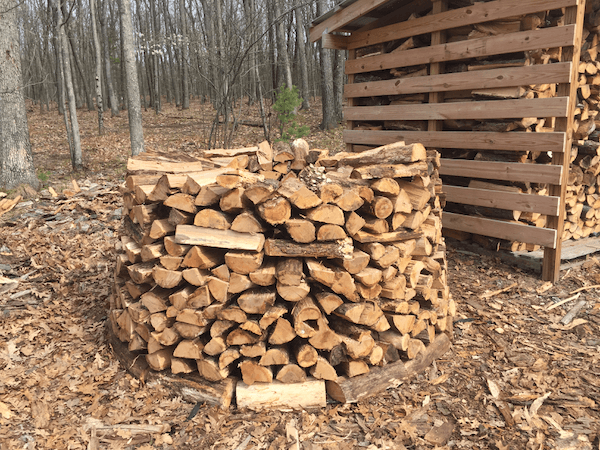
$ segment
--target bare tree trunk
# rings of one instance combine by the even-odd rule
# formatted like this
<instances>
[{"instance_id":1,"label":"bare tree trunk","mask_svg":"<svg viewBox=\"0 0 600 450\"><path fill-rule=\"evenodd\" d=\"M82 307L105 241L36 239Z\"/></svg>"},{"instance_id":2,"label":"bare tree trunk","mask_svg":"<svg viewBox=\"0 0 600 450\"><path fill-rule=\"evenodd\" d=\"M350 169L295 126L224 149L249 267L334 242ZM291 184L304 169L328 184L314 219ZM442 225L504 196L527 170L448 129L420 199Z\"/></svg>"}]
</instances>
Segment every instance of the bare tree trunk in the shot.
<instances>
[{"instance_id":1,"label":"bare tree trunk","mask_svg":"<svg viewBox=\"0 0 600 450\"><path fill-rule=\"evenodd\" d=\"M19 36L17 25L17 0L0 0L0 52L1 56L0 61L0 186L6 189L10 189L22 184L29 184L37 189L39 184L34 168L23 93Z\"/></svg>"},{"instance_id":2,"label":"bare tree trunk","mask_svg":"<svg viewBox=\"0 0 600 450\"><path fill-rule=\"evenodd\" d=\"M345 77L344 70L344 63L346 59L346 50L335 50L334 55L333 85L334 87L334 115L336 123L340 123L343 118L343 110L342 105L343 99L344 77Z\"/></svg>"},{"instance_id":3,"label":"bare tree trunk","mask_svg":"<svg viewBox=\"0 0 600 450\"><path fill-rule=\"evenodd\" d=\"M122 42L127 80L127 89L130 135L132 154L135 156L144 151L144 144L139 87L136 66L133 35L133 29L130 0L120 0L120 7L121 25L123 32L123 38Z\"/></svg>"},{"instance_id":4,"label":"bare tree trunk","mask_svg":"<svg viewBox=\"0 0 600 450\"><path fill-rule=\"evenodd\" d=\"M152 42L151 55L153 63L153 79L154 101L155 114L159 114L161 110L161 97L160 84L159 67L160 61L158 39L159 30L158 29L158 18L156 13L155 2L157 0L149 0L151 20L152 38Z\"/></svg>"},{"instance_id":5,"label":"bare tree trunk","mask_svg":"<svg viewBox=\"0 0 600 450\"><path fill-rule=\"evenodd\" d=\"M180 0L181 31L182 37L181 46L182 44L182 97L182 109L189 109L190 106L189 101L189 46L187 30L187 25L185 4L185 0Z\"/></svg>"},{"instance_id":6,"label":"bare tree trunk","mask_svg":"<svg viewBox=\"0 0 600 450\"><path fill-rule=\"evenodd\" d=\"M308 68L306 54L306 48L304 31L303 14L302 8L300 6L300 2L303 0L297 0L297 7L295 11L296 23L297 48L299 61L301 80L301 90L302 102L301 109L310 109L309 99L308 101L309 93L309 81Z\"/></svg>"},{"instance_id":7,"label":"bare tree trunk","mask_svg":"<svg viewBox=\"0 0 600 450\"><path fill-rule=\"evenodd\" d=\"M109 51L109 42L106 23L106 2L110 0L102 0L101 5L101 9L99 15L99 19L101 31L102 39L104 43L103 50L105 76L110 104L111 112L112 117L119 115L118 103L114 87L112 78L111 65Z\"/></svg>"},{"instance_id":8,"label":"bare tree trunk","mask_svg":"<svg viewBox=\"0 0 600 450\"><path fill-rule=\"evenodd\" d=\"M272 0L273 4L274 20L278 20L276 27L276 35L278 58L282 67L284 76L284 80L287 88L291 89L293 85L292 75L291 70L287 46L287 41L285 37L285 31L283 18L281 15L280 0Z\"/></svg>"},{"instance_id":9,"label":"bare tree trunk","mask_svg":"<svg viewBox=\"0 0 600 450\"><path fill-rule=\"evenodd\" d=\"M58 0L54 0L57 13L57 30L60 41L60 46L62 57L62 61L63 71L69 108L69 115L71 126L71 136L72 140L71 155L71 161L73 170L77 171L83 168L80 136L76 104L75 94L72 76L71 67L69 45L64 27L62 11L58 2Z\"/></svg>"},{"instance_id":10,"label":"bare tree trunk","mask_svg":"<svg viewBox=\"0 0 600 450\"><path fill-rule=\"evenodd\" d=\"M98 114L98 132L100 136L104 133L103 114L102 82L102 61L100 41L96 23L96 9L95 0L89 0L90 4L90 9L92 29L93 39L95 51L96 70L95 77L96 103Z\"/></svg>"},{"instance_id":11,"label":"bare tree trunk","mask_svg":"<svg viewBox=\"0 0 600 450\"><path fill-rule=\"evenodd\" d=\"M335 116L334 96L333 77L332 64L330 50L323 48L321 40L320 55L321 81L322 107L323 119L320 125L320 129L334 129L337 124ZM321 15L325 13L327 6L325 0L318 0L317 7L317 15Z\"/></svg>"}]
</instances>

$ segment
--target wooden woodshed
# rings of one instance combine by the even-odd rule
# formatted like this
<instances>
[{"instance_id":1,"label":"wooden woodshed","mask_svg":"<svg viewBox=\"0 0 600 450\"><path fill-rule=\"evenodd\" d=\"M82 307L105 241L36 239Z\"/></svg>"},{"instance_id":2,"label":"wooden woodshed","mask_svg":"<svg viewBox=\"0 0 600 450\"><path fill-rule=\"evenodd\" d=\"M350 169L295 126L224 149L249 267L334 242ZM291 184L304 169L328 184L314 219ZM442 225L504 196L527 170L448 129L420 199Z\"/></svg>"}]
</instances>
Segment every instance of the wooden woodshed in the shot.
<instances>
[{"instance_id":1,"label":"wooden woodshed","mask_svg":"<svg viewBox=\"0 0 600 450\"><path fill-rule=\"evenodd\" d=\"M563 241L590 236L600 231L600 204L597 185L600 165L596 127L600 84L600 63L596 61L600 2L580 0L347 0L313 22L310 41L321 41L324 48L348 50L345 119L348 123L343 138L351 152L399 141L418 142L442 153L443 192L447 202L443 218L444 230L450 234L473 233L509 249L531 250L544 247L542 278L554 281L558 279Z\"/></svg>"}]
</instances>

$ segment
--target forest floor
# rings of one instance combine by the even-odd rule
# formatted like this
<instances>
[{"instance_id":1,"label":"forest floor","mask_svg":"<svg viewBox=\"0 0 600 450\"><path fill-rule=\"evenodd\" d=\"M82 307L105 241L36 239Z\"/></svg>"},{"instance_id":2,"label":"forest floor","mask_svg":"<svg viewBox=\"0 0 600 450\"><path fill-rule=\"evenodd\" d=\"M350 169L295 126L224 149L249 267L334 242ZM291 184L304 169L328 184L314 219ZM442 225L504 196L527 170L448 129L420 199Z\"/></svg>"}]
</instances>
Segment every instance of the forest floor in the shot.
<instances>
[{"instance_id":1,"label":"forest floor","mask_svg":"<svg viewBox=\"0 0 600 450\"><path fill-rule=\"evenodd\" d=\"M128 152L127 117L106 118L107 135L98 137L95 113L79 111L86 171L72 174L62 121L55 111L41 114L37 109L30 112L29 119L35 162L41 181L63 195L51 197L47 190L30 197L0 219L0 449L119 449L123 448L230 449L497 449L598 449L600 430L600 260L590 256L582 266L563 272L560 282L553 286L539 280L539 275L503 264L498 258L474 254L448 242L449 284L458 307L452 349L417 379L358 404L343 405L332 402L323 410L254 412L233 407L227 411L187 403L160 385L141 383L123 370L107 345L104 332L117 235L120 227L121 191ZM196 151L202 147L212 117L209 108L194 102L191 110L183 112L166 106L162 115L143 112L147 149ZM328 132L318 131L319 105L301 118L311 125L310 146L341 149L341 128ZM243 127L233 145L253 145L263 139L261 128ZM587 303L575 320L565 327L559 321L581 299ZM75 178L81 191L77 193L70 180Z\"/></svg>"}]
</instances>

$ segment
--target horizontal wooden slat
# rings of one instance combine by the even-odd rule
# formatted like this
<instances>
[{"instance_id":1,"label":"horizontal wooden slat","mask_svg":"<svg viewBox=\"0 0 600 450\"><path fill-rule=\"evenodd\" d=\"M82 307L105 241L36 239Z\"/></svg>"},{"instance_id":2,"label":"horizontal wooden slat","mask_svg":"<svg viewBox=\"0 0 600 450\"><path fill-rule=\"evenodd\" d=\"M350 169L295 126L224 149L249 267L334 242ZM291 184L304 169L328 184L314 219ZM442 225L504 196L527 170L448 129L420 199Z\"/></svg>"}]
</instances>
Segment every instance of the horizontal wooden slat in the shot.
<instances>
[{"instance_id":1,"label":"horizontal wooden slat","mask_svg":"<svg viewBox=\"0 0 600 450\"><path fill-rule=\"evenodd\" d=\"M339 30L353 21L390 0L358 0L358 1L336 12L330 17L310 29L310 41L313 42L319 40L324 33L330 33Z\"/></svg>"},{"instance_id":2,"label":"horizontal wooden slat","mask_svg":"<svg viewBox=\"0 0 600 450\"><path fill-rule=\"evenodd\" d=\"M574 46L575 25L565 26L513 33L456 42L419 48L356 59L347 61L345 68L347 74L367 72L439 62L445 62L463 59L495 55L553 47ZM346 38L343 48L347 48L348 43Z\"/></svg>"},{"instance_id":3,"label":"horizontal wooden slat","mask_svg":"<svg viewBox=\"0 0 600 450\"><path fill-rule=\"evenodd\" d=\"M529 151L533 148L540 151L550 151L556 153L563 153L566 137L566 133L539 133L511 132L507 133L495 132L447 131L426 132L414 131L390 130L379 131L375 130L343 130L344 143L380 146L404 140L407 144L420 143L429 148L454 148L482 150Z\"/></svg>"},{"instance_id":4,"label":"horizontal wooden slat","mask_svg":"<svg viewBox=\"0 0 600 450\"><path fill-rule=\"evenodd\" d=\"M346 50L348 45L348 36L328 34L324 34L322 37L322 47L328 49L333 49Z\"/></svg>"},{"instance_id":5,"label":"horizontal wooden slat","mask_svg":"<svg viewBox=\"0 0 600 450\"><path fill-rule=\"evenodd\" d=\"M553 197L531 194L525 194L501 191L444 185L443 192L446 193L446 198L448 202L470 205L526 212L531 212L554 216L558 216L560 201L560 197Z\"/></svg>"},{"instance_id":6,"label":"horizontal wooden slat","mask_svg":"<svg viewBox=\"0 0 600 450\"><path fill-rule=\"evenodd\" d=\"M577 5L578 0L501 0L490 2L482 3L433 15L426 16L398 24L394 24L381 28L353 34L349 41L349 49L353 49L390 41L428 33L511 17ZM311 41L313 41L313 34L311 29ZM324 32L320 31L319 36ZM329 32L334 31L329 28Z\"/></svg>"},{"instance_id":7,"label":"horizontal wooden slat","mask_svg":"<svg viewBox=\"0 0 600 450\"><path fill-rule=\"evenodd\" d=\"M539 245L548 248L556 248L557 240L557 230L540 228L522 224L475 217L459 214L444 212L442 218L444 228L473 233L496 238Z\"/></svg>"},{"instance_id":8,"label":"horizontal wooden slat","mask_svg":"<svg viewBox=\"0 0 600 450\"><path fill-rule=\"evenodd\" d=\"M414 77L349 84L344 86L344 95L349 98L381 96L386 95L397 95L421 93L442 92L475 89L497 88L549 83L567 83L571 81L571 63L559 63L553 64L483 70L418 77Z\"/></svg>"},{"instance_id":9,"label":"horizontal wooden slat","mask_svg":"<svg viewBox=\"0 0 600 450\"><path fill-rule=\"evenodd\" d=\"M461 102L457 103L375 106L351 107L344 108L344 120L363 121L404 120L435 120L458 119L474 119L478 120L493 119L501 119L531 117L566 117L569 98L565 97L533 99Z\"/></svg>"},{"instance_id":10,"label":"horizontal wooden slat","mask_svg":"<svg viewBox=\"0 0 600 450\"><path fill-rule=\"evenodd\" d=\"M439 172L442 175L457 176L462 177L486 179L520 182L544 183L560 185L563 167L546 165L481 161L442 158L442 162Z\"/></svg>"}]
</instances>

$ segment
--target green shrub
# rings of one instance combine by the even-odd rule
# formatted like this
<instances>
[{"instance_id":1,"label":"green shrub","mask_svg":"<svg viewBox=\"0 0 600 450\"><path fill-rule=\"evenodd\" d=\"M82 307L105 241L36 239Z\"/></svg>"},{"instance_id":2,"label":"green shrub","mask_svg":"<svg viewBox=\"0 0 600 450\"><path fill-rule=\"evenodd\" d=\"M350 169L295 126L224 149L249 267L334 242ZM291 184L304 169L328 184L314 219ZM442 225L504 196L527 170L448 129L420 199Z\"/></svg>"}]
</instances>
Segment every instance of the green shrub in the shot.
<instances>
[{"instance_id":1,"label":"green shrub","mask_svg":"<svg viewBox=\"0 0 600 450\"><path fill-rule=\"evenodd\" d=\"M296 110L302 103L302 98L300 98L297 87L293 85L291 89L285 86L281 86L277 94L275 103L273 104L273 108L277 113L277 117L279 121L280 129L280 141L287 141L304 137L308 135L310 128L305 125L299 125L297 122Z\"/></svg>"}]
</instances>

